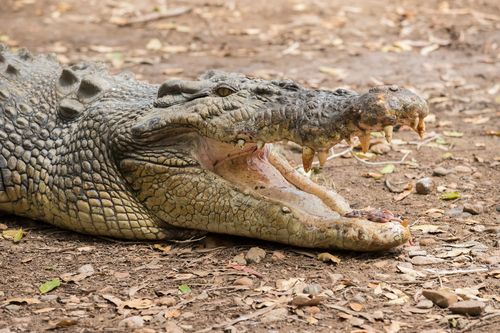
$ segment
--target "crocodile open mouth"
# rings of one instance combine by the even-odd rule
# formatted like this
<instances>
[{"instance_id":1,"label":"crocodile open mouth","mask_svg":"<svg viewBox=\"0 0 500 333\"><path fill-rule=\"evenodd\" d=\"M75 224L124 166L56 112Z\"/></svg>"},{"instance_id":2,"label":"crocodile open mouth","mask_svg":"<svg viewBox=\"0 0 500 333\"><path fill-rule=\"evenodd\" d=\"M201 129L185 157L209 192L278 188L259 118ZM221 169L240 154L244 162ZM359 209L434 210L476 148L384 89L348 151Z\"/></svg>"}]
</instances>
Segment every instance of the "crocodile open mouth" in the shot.
<instances>
[{"instance_id":1,"label":"crocodile open mouth","mask_svg":"<svg viewBox=\"0 0 500 333\"><path fill-rule=\"evenodd\" d=\"M336 193L322 186L315 183L292 167L285 158L278 153L272 144L268 143L260 148L254 143L248 143L240 148L230 144L219 142L213 139L203 138L197 156L203 167L213 172L238 188L241 192L253 194L275 204L281 204L283 210L299 211L308 215L323 218L339 217L339 213L346 213L351 210L345 200Z\"/></svg>"}]
</instances>

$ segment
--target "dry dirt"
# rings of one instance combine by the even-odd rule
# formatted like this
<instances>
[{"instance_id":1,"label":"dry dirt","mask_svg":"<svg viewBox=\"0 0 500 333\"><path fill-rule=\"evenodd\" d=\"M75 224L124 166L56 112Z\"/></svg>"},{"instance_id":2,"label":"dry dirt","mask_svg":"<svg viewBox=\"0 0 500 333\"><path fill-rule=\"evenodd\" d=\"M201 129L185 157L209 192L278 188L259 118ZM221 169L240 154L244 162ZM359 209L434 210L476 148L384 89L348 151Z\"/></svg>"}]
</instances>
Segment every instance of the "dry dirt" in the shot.
<instances>
[{"instance_id":1,"label":"dry dirt","mask_svg":"<svg viewBox=\"0 0 500 333\"><path fill-rule=\"evenodd\" d=\"M323 263L315 258L320 251L300 249L246 239L212 236L197 243L171 244L134 243L83 236L17 217L0 217L1 229L23 229L29 231L19 243L0 236L0 333L54 330L73 332L195 332L200 331L263 332L500 332L499 151L500 81L500 2L492 0L439 2L427 0L387 1L261 1L168 1L167 12L180 14L151 21L151 13L158 14L167 1L102 1L2 0L0 15L0 40L14 48L24 46L37 53L54 52L63 64L89 60L105 61L113 72L132 71L141 79L157 82L173 77L194 78L209 68L237 71L266 78L287 77L312 87L366 89L380 83L408 86L427 98L431 109L426 140L422 141L404 127L394 135L397 139L388 153L369 157L369 162L399 161L408 150L409 156L379 180L363 176L369 173L374 177L386 165L370 165L352 158L335 157L316 179L336 188L357 207L384 207L404 215L412 223L413 243L385 253L367 254L330 251L340 262ZM419 304L423 289L447 288L461 299L480 299L486 306L478 317L450 313L449 309ZM385 179L396 187L410 186L422 177L431 177L437 187L428 196L411 193L403 199L388 189ZM232 264L234 257L257 245L267 253L262 262L239 266ZM321 288L319 305L296 306L305 285L308 292ZM38 288L44 282L61 276L65 278L58 288L42 295ZM432 176L438 166L454 172L443 177ZM482 206L477 216L462 210L470 205ZM457 191L462 197L443 201L442 194ZM68 279L68 274L80 270L81 274ZM384 141L374 136L373 143Z\"/></svg>"}]
</instances>

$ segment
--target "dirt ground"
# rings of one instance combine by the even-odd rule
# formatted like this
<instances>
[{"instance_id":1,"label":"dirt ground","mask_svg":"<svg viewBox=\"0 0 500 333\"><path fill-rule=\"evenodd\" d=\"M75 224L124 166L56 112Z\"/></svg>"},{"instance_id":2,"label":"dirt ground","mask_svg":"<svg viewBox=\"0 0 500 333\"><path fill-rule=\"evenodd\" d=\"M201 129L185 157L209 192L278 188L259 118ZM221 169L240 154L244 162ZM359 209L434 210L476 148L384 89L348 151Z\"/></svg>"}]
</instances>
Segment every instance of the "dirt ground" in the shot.
<instances>
[{"instance_id":1,"label":"dirt ground","mask_svg":"<svg viewBox=\"0 0 500 333\"><path fill-rule=\"evenodd\" d=\"M397 84L414 89L428 100L431 112L427 123L428 131L424 140L402 127L390 146L374 133L372 149L380 154L333 158L315 180L334 187L356 207L384 207L404 215L412 224L413 243L384 253L370 254L330 251L335 261L323 262L317 259L318 251L232 237L211 236L196 243L172 244L137 243L89 237L58 229L42 223L11 216L0 217L0 227L4 231L22 228L28 232L19 243L0 236L0 333L54 330L72 332L393 332L500 332L500 182L499 118L500 114L500 2L492 0L464 1L408 0L404 1L274 0L232 1L214 0L192 1L114 0L66 1L44 0L2 0L0 15L0 41L14 48L25 46L35 53L55 53L63 64L89 60L108 62L111 72L130 71L142 79L157 83L172 77L193 78L213 68L270 78L291 78L308 86L328 88L345 87L362 91L379 84ZM459 314L425 301L423 290L449 289L448 299L475 300L483 304L480 316ZM234 264L254 246L263 249L266 255L260 263ZM430 195L417 194L412 189L422 177L430 177L435 185ZM42 295L38 286L57 277L63 281L59 287ZM299 155L290 153L296 163Z\"/></svg>"}]
</instances>

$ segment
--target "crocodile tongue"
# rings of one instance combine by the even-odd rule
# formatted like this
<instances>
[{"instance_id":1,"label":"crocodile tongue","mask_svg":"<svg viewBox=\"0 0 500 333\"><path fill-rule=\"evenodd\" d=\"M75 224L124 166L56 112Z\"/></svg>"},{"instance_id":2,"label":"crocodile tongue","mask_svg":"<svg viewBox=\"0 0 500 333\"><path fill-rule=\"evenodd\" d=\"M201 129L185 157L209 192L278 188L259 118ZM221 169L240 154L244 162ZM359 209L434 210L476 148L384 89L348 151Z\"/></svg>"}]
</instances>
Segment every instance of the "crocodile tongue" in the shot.
<instances>
[{"instance_id":1,"label":"crocodile tongue","mask_svg":"<svg viewBox=\"0 0 500 333\"><path fill-rule=\"evenodd\" d=\"M225 144L218 144L217 152L209 149L205 151L209 157L204 161L211 161L213 172L230 182L244 192L250 192L264 197L269 200L281 203L285 207L301 211L311 216L316 216L324 218L338 217L339 213L344 214L351 210L347 202L339 195L315 183L295 170L286 159L274 150L272 144L265 144L261 150L256 145L248 144L242 150L227 147L227 151L223 154Z\"/></svg>"}]
</instances>

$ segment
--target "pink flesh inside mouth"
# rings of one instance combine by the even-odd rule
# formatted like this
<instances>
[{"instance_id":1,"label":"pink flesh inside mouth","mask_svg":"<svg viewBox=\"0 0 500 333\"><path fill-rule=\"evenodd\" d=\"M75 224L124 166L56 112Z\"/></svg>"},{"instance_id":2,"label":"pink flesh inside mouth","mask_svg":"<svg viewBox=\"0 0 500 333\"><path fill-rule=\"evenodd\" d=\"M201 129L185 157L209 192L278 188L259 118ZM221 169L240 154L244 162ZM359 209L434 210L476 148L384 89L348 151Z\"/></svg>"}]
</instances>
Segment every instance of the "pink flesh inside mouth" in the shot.
<instances>
[{"instance_id":1,"label":"pink flesh inside mouth","mask_svg":"<svg viewBox=\"0 0 500 333\"><path fill-rule=\"evenodd\" d=\"M238 188L244 193L252 193L258 197L262 197L272 203L279 204L291 210L321 219L337 218L351 210L346 201L337 194L315 183L305 176L296 171L281 155L274 151L272 144L266 144L262 149L258 149L255 143L245 144L241 149L233 145L206 138L201 138L197 154L198 159L203 167L213 172Z\"/></svg>"}]
</instances>

